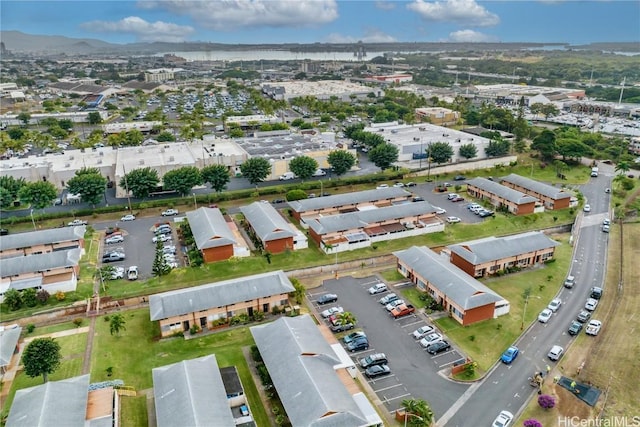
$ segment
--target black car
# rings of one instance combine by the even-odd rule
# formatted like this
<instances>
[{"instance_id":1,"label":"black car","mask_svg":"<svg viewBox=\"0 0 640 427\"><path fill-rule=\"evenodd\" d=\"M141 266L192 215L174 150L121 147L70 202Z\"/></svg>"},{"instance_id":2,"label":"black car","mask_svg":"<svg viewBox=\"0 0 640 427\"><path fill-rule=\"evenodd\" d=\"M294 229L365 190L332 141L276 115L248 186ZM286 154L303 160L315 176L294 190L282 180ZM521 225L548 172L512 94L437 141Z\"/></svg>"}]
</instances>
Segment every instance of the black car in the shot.
<instances>
[{"instance_id":1,"label":"black car","mask_svg":"<svg viewBox=\"0 0 640 427\"><path fill-rule=\"evenodd\" d=\"M330 328L332 332L337 333L353 329L354 328L354 324L350 323L346 323L348 324L341 324L331 325Z\"/></svg>"},{"instance_id":2,"label":"black car","mask_svg":"<svg viewBox=\"0 0 640 427\"><path fill-rule=\"evenodd\" d=\"M461 181L466 180L466 177L462 175L456 175L454 178L455 181Z\"/></svg>"},{"instance_id":3,"label":"black car","mask_svg":"<svg viewBox=\"0 0 640 427\"><path fill-rule=\"evenodd\" d=\"M272 199L272 204L279 204L284 203L287 201L284 199L274 199L273 201Z\"/></svg>"},{"instance_id":4,"label":"black car","mask_svg":"<svg viewBox=\"0 0 640 427\"><path fill-rule=\"evenodd\" d=\"M417 185L415 182L410 182L406 184L405 183L405 187L413 187Z\"/></svg>"},{"instance_id":5,"label":"black car","mask_svg":"<svg viewBox=\"0 0 640 427\"><path fill-rule=\"evenodd\" d=\"M317 303L320 305L336 302L338 299L337 295L333 294L326 294L324 295L323 295L317 299Z\"/></svg>"},{"instance_id":6,"label":"black car","mask_svg":"<svg viewBox=\"0 0 640 427\"><path fill-rule=\"evenodd\" d=\"M591 290L590 294L590 298L597 299L598 301L601 297L603 293L603 289L599 287L592 287Z\"/></svg>"},{"instance_id":7,"label":"black car","mask_svg":"<svg viewBox=\"0 0 640 427\"><path fill-rule=\"evenodd\" d=\"M365 375L369 378L375 378L375 377L387 375L391 373L390 368L385 364L381 365L375 365L368 367L365 371Z\"/></svg>"},{"instance_id":8,"label":"black car","mask_svg":"<svg viewBox=\"0 0 640 427\"><path fill-rule=\"evenodd\" d=\"M426 351L429 353L434 355L448 350L452 347L451 346L447 341L443 340L442 341L436 342L433 343L427 346Z\"/></svg>"},{"instance_id":9,"label":"black car","mask_svg":"<svg viewBox=\"0 0 640 427\"><path fill-rule=\"evenodd\" d=\"M573 336L577 335L581 330L583 326L583 324L579 322L574 320L568 329L568 333Z\"/></svg>"},{"instance_id":10,"label":"black car","mask_svg":"<svg viewBox=\"0 0 640 427\"><path fill-rule=\"evenodd\" d=\"M422 202L426 200L422 197L418 196L412 198L412 202Z\"/></svg>"},{"instance_id":11,"label":"black car","mask_svg":"<svg viewBox=\"0 0 640 427\"><path fill-rule=\"evenodd\" d=\"M359 337L347 344L347 349L351 352L366 350L370 347L369 346L368 339L365 337Z\"/></svg>"},{"instance_id":12,"label":"black car","mask_svg":"<svg viewBox=\"0 0 640 427\"><path fill-rule=\"evenodd\" d=\"M485 217L492 216L494 215L494 212L489 210L484 210L482 211L481 211L477 214L481 217Z\"/></svg>"},{"instance_id":13,"label":"black car","mask_svg":"<svg viewBox=\"0 0 640 427\"><path fill-rule=\"evenodd\" d=\"M344 337L343 338L343 343L348 344L353 341L359 338L365 338L366 340L366 335L365 333L361 331L356 331L358 332L353 332Z\"/></svg>"},{"instance_id":14,"label":"black car","mask_svg":"<svg viewBox=\"0 0 640 427\"><path fill-rule=\"evenodd\" d=\"M577 317L577 321L581 323L585 323L589 320L591 316L591 312L590 312L586 310L581 310Z\"/></svg>"}]
</instances>

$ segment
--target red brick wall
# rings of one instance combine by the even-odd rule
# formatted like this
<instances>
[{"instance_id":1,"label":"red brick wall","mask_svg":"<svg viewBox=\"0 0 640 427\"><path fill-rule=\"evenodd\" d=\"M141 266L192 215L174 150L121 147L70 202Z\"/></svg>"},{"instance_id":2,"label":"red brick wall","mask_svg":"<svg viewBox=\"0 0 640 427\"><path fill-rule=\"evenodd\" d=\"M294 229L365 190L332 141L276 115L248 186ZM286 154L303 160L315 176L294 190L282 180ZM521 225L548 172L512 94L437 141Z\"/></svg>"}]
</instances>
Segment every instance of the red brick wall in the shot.
<instances>
[{"instance_id":1,"label":"red brick wall","mask_svg":"<svg viewBox=\"0 0 640 427\"><path fill-rule=\"evenodd\" d=\"M233 249L233 245L229 244L229 245L213 248L206 249L202 251L203 258L205 263L214 262L228 259L233 256L234 252Z\"/></svg>"},{"instance_id":2,"label":"red brick wall","mask_svg":"<svg viewBox=\"0 0 640 427\"><path fill-rule=\"evenodd\" d=\"M288 238L280 239L264 242L265 249L269 252L273 254L277 254L283 252L288 249L293 251L293 236Z\"/></svg>"},{"instance_id":3,"label":"red brick wall","mask_svg":"<svg viewBox=\"0 0 640 427\"><path fill-rule=\"evenodd\" d=\"M481 321L485 320L492 319L494 314L495 304L492 303L487 305L468 310L467 309L464 315L463 322L464 326L472 324Z\"/></svg>"},{"instance_id":4,"label":"red brick wall","mask_svg":"<svg viewBox=\"0 0 640 427\"><path fill-rule=\"evenodd\" d=\"M459 268L472 277L475 277L475 266L455 253L451 251L450 262L455 265Z\"/></svg>"}]
</instances>

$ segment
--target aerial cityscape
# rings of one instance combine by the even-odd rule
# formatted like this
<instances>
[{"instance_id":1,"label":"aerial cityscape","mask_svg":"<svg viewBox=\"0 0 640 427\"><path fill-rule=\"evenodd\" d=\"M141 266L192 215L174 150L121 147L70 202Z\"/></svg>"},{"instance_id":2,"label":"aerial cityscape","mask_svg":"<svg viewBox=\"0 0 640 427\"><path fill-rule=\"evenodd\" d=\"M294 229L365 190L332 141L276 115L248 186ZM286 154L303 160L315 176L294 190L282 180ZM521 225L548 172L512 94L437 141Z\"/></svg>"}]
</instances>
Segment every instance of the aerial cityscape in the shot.
<instances>
[{"instance_id":1,"label":"aerial cityscape","mask_svg":"<svg viewBox=\"0 0 640 427\"><path fill-rule=\"evenodd\" d=\"M640 425L640 407L632 391L640 383L639 342L640 271L634 265L640 246L640 2L484 2L475 0L345 1L34 1L2 2L0 50L0 425L10 427L69 426L181 427L268 426L559 427Z\"/></svg>"}]
</instances>

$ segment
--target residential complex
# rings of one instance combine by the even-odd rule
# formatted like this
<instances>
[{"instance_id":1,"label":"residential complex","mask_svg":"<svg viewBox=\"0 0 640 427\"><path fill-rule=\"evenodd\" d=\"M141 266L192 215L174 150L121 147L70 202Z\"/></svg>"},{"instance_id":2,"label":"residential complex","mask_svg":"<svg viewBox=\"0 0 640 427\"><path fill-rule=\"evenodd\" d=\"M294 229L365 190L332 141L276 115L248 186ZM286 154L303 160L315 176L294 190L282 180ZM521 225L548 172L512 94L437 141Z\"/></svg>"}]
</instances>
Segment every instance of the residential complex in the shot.
<instances>
[{"instance_id":1,"label":"residential complex","mask_svg":"<svg viewBox=\"0 0 640 427\"><path fill-rule=\"evenodd\" d=\"M536 198L541 201L545 209L552 210L564 209L569 207L571 203L572 194L562 188L558 188L554 186L542 183L538 181L515 174L511 174L500 179L502 185Z\"/></svg>"},{"instance_id":2,"label":"residential complex","mask_svg":"<svg viewBox=\"0 0 640 427\"><path fill-rule=\"evenodd\" d=\"M218 208L211 208L201 207L194 211L187 212L186 216L194 238L197 249L201 252L204 262L211 262L229 259L232 257L245 257L250 255L249 251L244 240L240 235L235 224L231 218L226 219Z\"/></svg>"},{"instance_id":3,"label":"residential complex","mask_svg":"<svg viewBox=\"0 0 640 427\"><path fill-rule=\"evenodd\" d=\"M247 230L252 233L261 244L262 248L272 254L276 254L289 250L293 250L304 249L308 247L307 238L302 232L296 229L293 225L286 221L279 211L266 201L255 202L240 209L244 216L244 220L247 226Z\"/></svg>"},{"instance_id":4,"label":"residential complex","mask_svg":"<svg viewBox=\"0 0 640 427\"><path fill-rule=\"evenodd\" d=\"M467 193L473 197L481 200L485 200L498 209L503 209L515 215L525 215L544 210L538 199L521 192L482 177L478 177L467 181ZM540 206L540 210L538 210L537 206Z\"/></svg>"}]
</instances>

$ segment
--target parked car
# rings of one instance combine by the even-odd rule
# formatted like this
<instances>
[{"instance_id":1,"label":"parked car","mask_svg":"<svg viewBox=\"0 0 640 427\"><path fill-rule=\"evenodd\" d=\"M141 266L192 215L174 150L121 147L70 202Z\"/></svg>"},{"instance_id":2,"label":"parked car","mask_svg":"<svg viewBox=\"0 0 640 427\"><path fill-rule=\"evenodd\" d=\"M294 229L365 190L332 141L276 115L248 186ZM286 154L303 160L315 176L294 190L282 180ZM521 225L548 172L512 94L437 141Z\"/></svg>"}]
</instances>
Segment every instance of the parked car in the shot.
<instances>
[{"instance_id":1,"label":"parked car","mask_svg":"<svg viewBox=\"0 0 640 427\"><path fill-rule=\"evenodd\" d=\"M551 310L552 312L556 313L562 304L562 302L560 298L555 298L548 304L547 308Z\"/></svg>"},{"instance_id":2,"label":"parked car","mask_svg":"<svg viewBox=\"0 0 640 427\"><path fill-rule=\"evenodd\" d=\"M321 316L324 318L327 318L335 314L342 313L344 312L344 309L341 307L339 307L335 306L337 307L332 307L321 312Z\"/></svg>"},{"instance_id":3,"label":"parked car","mask_svg":"<svg viewBox=\"0 0 640 427\"><path fill-rule=\"evenodd\" d=\"M70 226L76 226L87 225L88 223L87 221L78 219L74 219L74 220L68 223L67 225Z\"/></svg>"},{"instance_id":4,"label":"parked car","mask_svg":"<svg viewBox=\"0 0 640 427\"><path fill-rule=\"evenodd\" d=\"M583 211L586 212L590 212L591 210L591 208L589 204L585 204L583 208Z\"/></svg>"},{"instance_id":5,"label":"parked car","mask_svg":"<svg viewBox=\"0 0 640 427\"><path fill-rule=\"evenodd\" d=\"M547 323L552 315L553 313L553 311L547 308L544 308L538 316L538 321L542 323Z\"/></svg>"},{"instance_id":6,"label":"parked car","mask_svg":"<svg viewBox=\"0 0 640 427\"><path fill-rule=\"evenodd\" d=\"M104 243L107 244L111 244L124 242L124 238L122 235L118 234L114 235L112 235L106 238L105 237Z\"/></svg>"},{"instance_id":7,"label":"parked car","mask_svg":"<svg viewBox=\"0 0 640 427\"><path fill-rule=\"evenodd\" d=\"M286 202L286 200L284 199L275 199L270 203L275 204L287 203Z\"/></svg>"},{"instance_id":8,"label":"parked car","mask_svg":"<svg viewBox=\"0 0 640 427\"><path fill-rule=\"evenodd\" d=\"M397 299L390 302L385 306L386 310L390 312L391 311L396 307L400 305L405 303L404 300L400 299Z\"/></svg>"},{"instance_id":9,"label":"parked car","mask_svg":"<svg viewBox=\"0 0 640 427\"><path fill-rule=\"evenodd\" d=\"M413 305L409 304L400 304L393 308L390 312L391 316L392 316L396 319L402 317L407 316L415 312L415 308Z\"/></svg>"},{"instance_id":10,"label":"parked car","mask_svg":"<svg viewBox=\"0 0 640 427\"><path fill-rule=\"evenodd\" d=\"M363 358L359 360L360 367L365 369L369 367L374 365L378 365L387 364L388 360L384 353L374 353Z\"/></svg>"},{"instance_id":11,"label":"parked car","mask_svg":"<svg viewBox=\"0 0 640 427\"><path fill-rule=\"evenodd\" d=\"M598 300L593 298L589 298L585 304L584 308L587 310L592 311L594 311L596 308L598 304Z\"/></svg>"},{"instance_id":12,"label":"parked car","mask_svg":"<svg viewBox=\"0 0 640 427\"><path fill-rule=\"evenodd\" d=\"M371 366L365 370L365 375L369 378L375 378L381 376L387 375L391 373L390 368L386 365L374 365L372 366Z\"/></svg>"},{"instance_id":13,"label":"parked car","mask_svg":"<svg viewBox=\"0 0 640 427\"><path fill-rule=\"evenodd\" d=\"M427 335L434 332L435 331L434 327L433 327L429 325L426 325L421 327L414 331L413 330L412 336L417 340L424 338Z\"/></svg>"},{"instance_id":14,"label":"parked car","mask_svg":"<svg viewBox=\"0 0 640 427\"><path fill-rule=\"evenodd\" d=\"M594 336L598 335L602 325L601 321L597 320L594 319L589 322L586 328L585 333L588 335Z\"/></svg>"},{"instance_id":15,"label":"parked car","mask_svg":"<svg viewBox=\"0 0 640 427\"><path fill-rule=\"evenodd\" d=\"M351 323L341 324L337 323L339 324L334 324L330 325L330 328L332 332L337 333L342 332L353 329L355 325Z\"/></svg>"},{"instance_id":16,"label":"parked car","mask_svg":"<svg viewBox=\"0 0 640 427\"><path fill-rule=\"evenodd\" d=\"M445 214L447 212L446 210L442 208L437 206L433 206L433 207L435 210L436 214Z\"/></svg>"},{"instance_id":17,"label":"parked car","mask_svg":"<svg viewBox=\"0 0 640 427\"><path fill-rule=\"evenodd\" d=\"M602 227L602 231L606 233L609 233L610 231L610 225L603 225Z\"/></svg>"},{"instance_id":18,"label":"parked car","mask_svg":"<svg viewBox=\"0 0 640 427\"><path fill-rule=\"evenodd\" d=\"M323 305L329 303L336 302L338 299L337 295L333 294L326 294L319 297L316 302L320 305Z\"/></svg>"},{"instance_id":19,"label":"parked car","mask_svg":"<svg viewBox=\"0 0 640 427\"><path fill-rule=\"evenodd\" d=\"M347 349L351 352L367 350L369 347L369 343L367 338L365 337L359 337L352 341L347 344Z\"/></svg>"},{"instance_id":20,"label":"parked car","mask_svg":"<svg viewBox=\"0 0 640 427\"><path fill-rule=\"evenodd\" d=\"M125 271L124 267L118 266L115 267L114 266L110 277L111 280L123 279Z\"/></svg>"},{"instance_id":21,"label":"parked car","mask_svg":"<svg viewBox=\"0 0 640 427\"><path fill-rule=\"evenodd\" d=\"M512 421L514 417L512 413L508 411L504 410L500 412L500 413L493 422L492 427L506 427L510 426Z\"/></svg>"},{"instance_id":22,"label":"parked car","mask_svg":"<svg viewBox=\"0 0 640 427\"><path fill-rule=\"evenodd\" d=\"M449 216L451 217L447 217L446 221L451 224L453 223L457 223L461 222L460 218L453 216Z\"/></svg>"},{"instance_id":23,"label":"parked car","mask_svg":"<svg viewBox=\"0 0 640 427\"><path fill-rule=\"evenodd\" d=\"M463 202L465 199L463 197L459 196L451 200L453 202Z\"/></svg>"},{"instance_id":24,"label":"parked car","mask_svg":"<svg viewBox=\"0 0 640 427\"><path fill-rule=\"evenodd\" d=\"M573 321L572 321L568 329L568 333L573 336L577 335L582 329L583 325L583 324L575 320Z\"/></svg>"},{"instance_id":25,"label":"parked car","mask_svg":"<svg viewBox=\"0 0 640 427\"><path fill-rule=\"evenodd\" d=\"M124 222L128 221L132 221L136 219L135 215L130 214L123 216L119 219Z\"/></svg>"},{"instance_id":26,"label":"parked car","mask_svg":"<svg viewBox=\"0 0 640 427\"><path fill-rule=\"evenodd\" d=\"M382 189L389 188L389 185L387 184L380 184L375 188L378 189Z\"/></svg>"},{"instance_id":27,"label":"parked car","mask_svg":"<svg viewBox=\"0 0 640 427\"><path fill-rule=\"evenodd\" d=\"M136 266L130 266L127 272L127 276L128 280L137 280L138 278L138 267Z\"/></svg>"},{"instance_id":28,"label":"parked car","mask_svg":"<svg viewBox=\"0 0 640 427\"><path fill-rule=\"evenodd\" d=\"M394 183L393 187L400 188L401 188L405 187L404 183L400 182L395 182L397 183Z\"/></svg>"},{"instance_id":29,"label":"parked car","mask_svg":"<svg viewBox=\"0 0 640 427\"><path fill-rule=\"evenodd\" d=\"M348 344L354 340L360 337L362 337L366 338L366 334L364 332L360 331L356 331L351 333L344 337L343 338L343 343Z\"/></svg>"},{"instance_id":30,"label":"parked car","mask_svg":"<svg viewBox=\"0 0 640 427\"><path fill-rule=\"evenodd\" d=\"M511 346L502 354L501 359L501 361L506 364L509 364L513 362L517 357L519 353L519 349L515 346Z\"/></svg>"},{"instance_id":31,"label":"parked car","mask_svg":"<svg viewBox=\"0 0 640 427\"><path fill-rule=\"evenodd\" d=\"M386 284L382 283L378 283L368 288L369 295L373 295L387 291L387 287Z\"/></svg>"},{"instance_id":32,"label":"parked car","mask_svg":"<svg viewBox=\"0 0 640 427\"><path fill-rule=\"evenodd\" d=\"M423 338L419 341L420 345L424 348L427 348L429 345L439 341L443 341L443 336L439 333L431 333Z\"/></svg>"},{"instance_id":33,"label":"parked car","mask_svg":"<svg viewBox=\"0 0 640 427\"><path fill-rule=\"evenodd\" d=\"M152 243L157 243L158 241L163 242L165 242L171 240L172 238L170 234L160 234L158 235L153 237L152 239Z\"/></svg>"},{"instance_id":34,"label":"parked car","mask_svg":"<svg viewBox=\"0 0 640 427\"><path fill-rule=\"evenodd\" d=\"M485 217L494 216L495 214L495 212L490 210L485 209L481 209L483 210L479 211L478 215L483 218Z\"/></svg>"},{"instance_id":35,"label":"parked car","mask_svg":"<svg viewBox=\"0 0 640 427\"><path fill-rule=\"evenodd\" d=\"M327 174L325 170L318 168L320 169L317 169L313 175L313 176L317 177L322 176L326 176Z\"/></svg>"},{"instance_id":36,"label":"parked car","mask_svg":"<svg viewBox=\"0 0 640 427\"><path fill-rule=\"evenodd\" d=\"M456 193L450 193L447 195L447 199L450 200L452 200L456 198L461 197Z\"/></svg>"},{"instance_id":37,"label":"parked car","mask_svg":"<svg viewBox=\"0 0 640 427\"><path fill-rule=\"evenodd\" d=\"M551 360L555 361L559 360L562 355L564 352L564 348L558 345L554 345L549 352L547 356Z\"/></svg>"},{"instance_id":38,"label":"parked car","mask_svg":"<svg viewBox=\"0 0 640 427\"><path fill-rule=\"evenodd\" d=\"M564 287L569 289L573 287L575 284L575 277L572 275L568 275L564 283Z\"/></svg>"},{"instance_id":39,"label":"parked car","mask_svg":"<svg viewBox=\"0 0 640 427\"><path fill-rule=\"evenodd\" d=\"M598 300L602 297L603 291L604 290L600 287L595 287L595 286L591 288L590 294L590 298L596 299Z\"/></svg>"},{"instance_id":40,"label":"parked car","mask_svg":"<svg viewBox=\"0 0 640 427\"><path fill-rule=\"evenodd\" d=\"M454 181L461 181L466 180L466 177L462 175L457 175L454 177Z\"/></svg>"},{"instance_id":41,"label":"parked car","mask_svg":"<svg viewBox=\"0 0 640 427\"><path fill-rule=\"evenodd\" d=\"M162 216L173 216L178 214L180 212L176 209L168 209L162 212Z\"/></svg>"},{"instance_id":42,"label":"parked car","mask_svg":"<svg viewBox=\"0 0 640 427\"><path fill-rule=\"evenodd\" d=\"M386 306L389 303L398 299L399 297L394 293L389 293L382 297L379 301L382 304Z\"/></svg>"},{"instance_id":43,"label":"parked car","mask_svg":"<svg viewBox=\"0 0 640 427\"><path fill-rule=\"evenodd\" d=\"M426 351L430 354L435 355L439 353L447 351L451 349L451 346L447 341L443 340L441 341L435 342L431 344L426 347Z\"/></svg>"},{"instance_id":44,"label":"parked car","mask_svg":"<svg viewBox=\"0 0 640 427\"><path fill-rule=\"evenodd\" d=\"M578 322L585 323L589 320L591 316L591 312L586 310L581 310L576 319Z\"/></svg>"},{"instance_id":45,"label":"parked car","mask_svg":"<svg viewBox=\"0 0 640 427\"><path fill-rule=\"evenodd\" d=\"M171 254L175 255L177 253L177 249L175 245L166 245L162 247L162 250L163 254Z\"/></svg>"},{"instance_id":46,"label":"parked car","mask_svg":"<svg viewBox=\"0 0 640 427\"><path fill-rule=\"evenodd\" d=\"M106 263L113 262L121 261L125 259L125 254L121 252L112 252L107 254L103 255L102 262Z\"/></svg>"},{"instance_id":47,"label":"parked car","mask_svg":"<svg viewBox=\"0 0 640 427\"><path fill-rule=\"evenodd\" d=\"M417 185L415 182L407 182L409 183L405 184L405 187L413 187Z\"/></svg>"}]
</instances>

